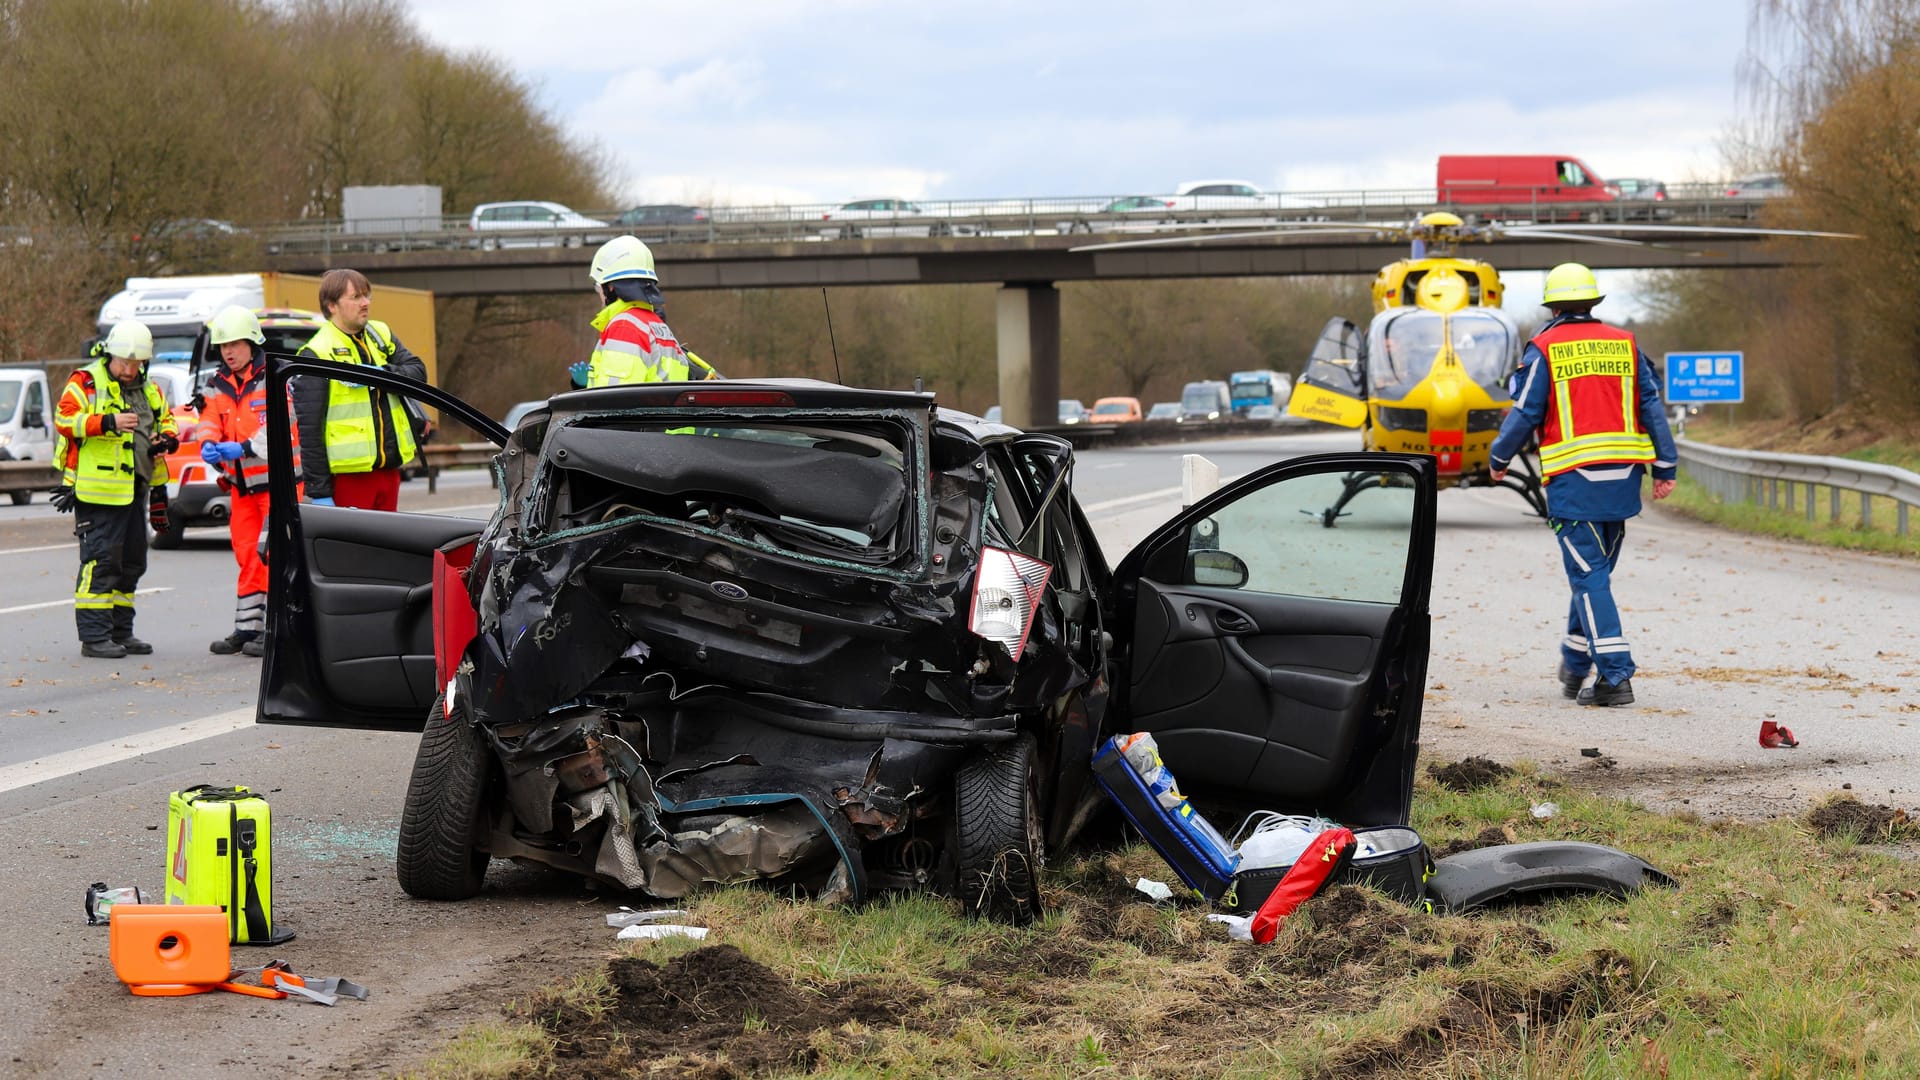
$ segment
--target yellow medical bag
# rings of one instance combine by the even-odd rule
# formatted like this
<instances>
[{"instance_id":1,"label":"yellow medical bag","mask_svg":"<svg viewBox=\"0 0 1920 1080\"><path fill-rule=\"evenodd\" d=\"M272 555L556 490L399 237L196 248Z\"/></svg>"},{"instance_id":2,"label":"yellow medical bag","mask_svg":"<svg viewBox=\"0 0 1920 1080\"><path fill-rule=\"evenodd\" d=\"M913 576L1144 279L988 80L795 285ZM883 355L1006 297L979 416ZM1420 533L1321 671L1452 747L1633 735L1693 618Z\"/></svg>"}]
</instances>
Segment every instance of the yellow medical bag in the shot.
<instances>
[{"instance_id":1,"label":"yellow medical bag","mask_svg":"<svg viewBox=\"0 0 1920 1080\"><path fill-rule=\"evenodd\" d=\"M272 918L271 827L268 803L244 787L196 786L170 794L165 899L167 904L216 905L226 914L232 944L273 945L293 939L293 931L274 928Z\"/></svg>"}]
</instances>

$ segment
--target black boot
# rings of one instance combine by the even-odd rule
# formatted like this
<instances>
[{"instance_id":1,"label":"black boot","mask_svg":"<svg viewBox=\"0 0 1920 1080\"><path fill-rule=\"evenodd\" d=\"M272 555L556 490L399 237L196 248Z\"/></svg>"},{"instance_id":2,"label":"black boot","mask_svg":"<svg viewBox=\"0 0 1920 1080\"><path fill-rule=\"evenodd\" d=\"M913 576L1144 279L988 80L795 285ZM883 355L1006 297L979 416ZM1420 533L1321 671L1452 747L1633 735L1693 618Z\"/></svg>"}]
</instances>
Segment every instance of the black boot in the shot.
<instances>
[{"instance_id":1,"label":"black boot","mask_svg":"<svg viewBox=\"0 0 1920 1080\"><path fill-rule=\"evenodd\" d=\"M81 652L84 657L107 659L123 659L128 655L128 651L123 645L107 640L99 641L85 641L81 643Z\"/></svg>"},{"instance_id":2,"label":"black boot","mask_svg":"<svg viewBox=\"0 0 1920 1080\"><path fill-rule=\"evenodd\" d=\"M242 652L246 644L253 640L256 635L240 631L235 631L224 638L213 641L209 646L209 651L214 654L225 655L230 655Z\"/></svg>"},{"instance_id":3,"label":"black boot","mask_svg":"<svg viewBox=\"0 0 1920 1080\"><path fill-rule=\"evenodd\" d=\"M115 643L124 648L127 654L138 655L148 655L154 652L152 645L134 636L129 635L125 637L113 639Z\"/></svg>"},{"instance_id":4,"label":"black boot","mask_svg":"<svg viewBox=\"0 0 1920 1080\"><path fill-rule=\"evenodd\" d=\"M1585 674L1576 674L1563 662L1558 669L1557 676L1563 688L1563 696L1569 699L1576 699L1580 694L1585 678Z\"/></svg>"},{"instance_id":5,"label":"black boot","mask_svg":"<svg viewBox=\"0 0 1920 1080\"><path fill-rule=\"evenodd\" d=\"M245 656L258 658L264 656L265 650L265 640L263 635L256 634L248 639L243 645L241 651Z\"/></svg>"},{"instance_id":6,"label":"black boot","mask_svg":"<svg viewBox=\"0 0 1920 1080\"><path fill-rule=\"evenodd\" d=\"M1630 678L1623 678L1617 683L1610 683L1602 679L1597 678L1593 685L1578 692L1577 700L1580 705L1614 706L1632 704L1634 699Z\"/></svg>"}]
</instances>

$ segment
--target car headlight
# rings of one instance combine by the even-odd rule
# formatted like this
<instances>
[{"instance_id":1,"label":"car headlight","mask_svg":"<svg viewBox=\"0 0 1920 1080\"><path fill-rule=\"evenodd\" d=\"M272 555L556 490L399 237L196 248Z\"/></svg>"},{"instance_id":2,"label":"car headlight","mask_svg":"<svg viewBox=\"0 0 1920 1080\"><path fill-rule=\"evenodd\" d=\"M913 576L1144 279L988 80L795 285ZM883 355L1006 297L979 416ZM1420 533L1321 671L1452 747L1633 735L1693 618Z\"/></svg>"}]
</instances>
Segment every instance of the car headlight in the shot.
<instances>
[{"instance_id":1,"label":"car headlight","mask_svg":"<svg viewBox=\"0 0 1920 1080\"><path fill-rule=\"evenodd\" d=\"M1209 412L1206 417L1210 420L1215 420L1219 419L1220 415L1219 411L1215 410Z\"/></svg>"}]
</instances>

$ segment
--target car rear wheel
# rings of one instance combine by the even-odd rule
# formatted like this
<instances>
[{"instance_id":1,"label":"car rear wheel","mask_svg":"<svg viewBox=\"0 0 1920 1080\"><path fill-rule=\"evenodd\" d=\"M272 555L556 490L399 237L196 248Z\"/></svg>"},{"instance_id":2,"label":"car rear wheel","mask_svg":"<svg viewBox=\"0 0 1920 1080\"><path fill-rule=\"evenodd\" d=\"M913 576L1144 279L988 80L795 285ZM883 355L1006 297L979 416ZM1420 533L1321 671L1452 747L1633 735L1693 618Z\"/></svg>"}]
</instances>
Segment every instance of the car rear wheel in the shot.
<instances>
[{"instance_id":1,"label":"car rear wheel","mask_svg":"<svg viewBox=\"0 0 1920 1080\"><path fill-rule=\"evenodd\" d=\"M457 704L449 713L443 709L444 695L435 699L421 740L402 811L396 863L399 884L410 896L434 900L462 900L480 892L490 855L480 847L490 755L479 730L471 724L465 707Z\"/></svg>"},{"instance_id":2,"label":"car rear wheel","mask_svg":"<svg viewBox=\"0 0 1920 1080\"><path fill-rule=\"evenodd\" d=\"M30 504L33 492L29 491L12 491L10 497L13 505L21 506Z\"/></svg>"},{"instance_id":3,"label":"car rear wheel","mask_svg":"<svg viewBox=\"0 0 1920 1080\"><path fill-rule=\"evenodd\" d=\"M1032 922L1041 912L1040 879L1044 864L1044 841L1039 816L1039 778L1034 737L1023 733L1014 741L978 755L961 767L956 776L954 822L954 856L960 898L965 912L1017 923Z\"/></svg>"}]
</instances>

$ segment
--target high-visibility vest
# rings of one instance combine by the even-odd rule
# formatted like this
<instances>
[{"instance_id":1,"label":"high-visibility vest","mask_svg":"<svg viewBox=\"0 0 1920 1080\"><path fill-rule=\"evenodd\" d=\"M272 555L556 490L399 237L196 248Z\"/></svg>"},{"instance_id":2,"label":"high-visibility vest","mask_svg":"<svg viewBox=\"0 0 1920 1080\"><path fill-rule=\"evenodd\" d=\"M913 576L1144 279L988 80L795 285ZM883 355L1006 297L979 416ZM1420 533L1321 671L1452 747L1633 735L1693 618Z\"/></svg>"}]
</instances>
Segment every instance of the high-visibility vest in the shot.
<instances>
[{"instance_id":1,"label":"high-visibility vest","mask_svg":"<svg viewBox=\"0 0 1920 1080\"><path fill-rule=\"evenodd\" d=\"M324 436L329 472L336 474L367 473L379 467L397 468L415 455L415 444L410 420L400 397L382 393L387 405L384 415L375 415L373 387L336 379L330 381ZM364 363L384 368L395 351L394 337L385 323L369 319L363 334L365 342L358 342L327 321L300 350L324 360L345 363ZM400 460L380 463L379 456L386 431L393 430Z\"/></svg>"},{"instance_id":2,"label":"high-visibility vest","mask_svg":"<svg viewBox=\"0 0 1920 1080\"><path fill-rule=\"evenodd\" d=\"M690 369L688 358L665 321L645 302L617 301L602 310L591 322L601 335L590 358L587 384L588 388L635 383L688 380Z\"/></svg>"},{"instance_id":3,"label":"high-visibility vest","mask_svg":"<svg viewBox=\"0 0 1920 1080\"><path fill-rule=\"evenodd\" d=\"M130 505L138 476L134 433L119 431L111 422L112 415L129 410L119 382L109 372L107 359L102 358L73 373L64 389L54 425L67 446L63 463L63 480L73 488L76 499L95 505ZM140 383L154 417L154 429L149 438L177 432L177 425L158 386L148 379ZM164 457L155 453L152 462L151 484L164 486L168 475Z\"/></svg>"},{"instance_id":4,"label":"high-visibility vest","mask_svg":"<svg viewBox=\"0 0 1920 1080\"><path fill-rule=\"evenodd\" d=\"M1547 328L1532 340L1551 376L1551 400L1540 431L1541 472L1548 478L1576 468L1598 465L1649 464L1655 459L1651 437L1639 428L1638 416L1638 349L1631 333L1596 322L1566 322Z\"/></svg>"},{"instance_id":5,"label":"high-visibility vest","mask_svg":"<svg viewBox=\"0 0 1920 1080\"><path fill-rule=\"evenodd\" d=\"M266 394L265 370L255 363L239 378L224 367L210 382L206 406L201 414L194 438L204 441L253 444L255 456L220 462L218 468L226 483L247 494L267 491L269 464L264 445ZM296 444L293 452L297 471L298 449Z\"/></svg>"}]
</instances>

